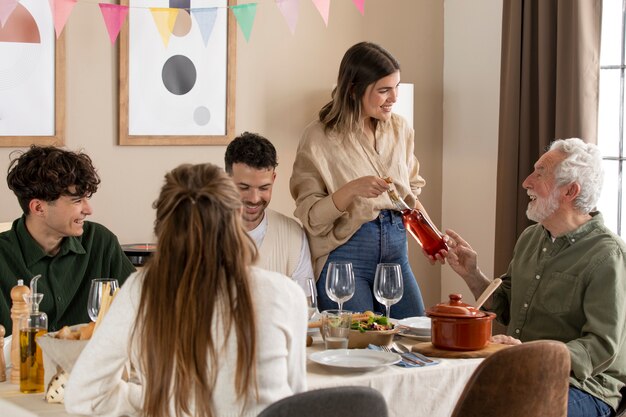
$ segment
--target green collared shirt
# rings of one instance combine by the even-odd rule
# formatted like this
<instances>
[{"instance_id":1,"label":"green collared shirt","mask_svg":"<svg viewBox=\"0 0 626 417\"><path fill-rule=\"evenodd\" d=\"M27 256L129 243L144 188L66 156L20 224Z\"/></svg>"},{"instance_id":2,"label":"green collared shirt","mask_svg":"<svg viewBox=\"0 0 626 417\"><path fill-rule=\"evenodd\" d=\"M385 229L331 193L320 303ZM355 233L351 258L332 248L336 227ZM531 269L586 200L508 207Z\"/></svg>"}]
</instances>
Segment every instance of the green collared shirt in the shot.
<instances>
[{"instance_id":1,"label":"green collared shirt","mask_svg":"<svg viewBox=\"0 0 626 417\"><path fill-rule=\"evenodd\" d=\"M91 279L96 278L116 278L121 285L135 269L123 252L115 235L103 226L96 223L84 221L84 234L79 237L67 237L62 240L59 252L53 256L48 256L27 231L24 216L14 222L11 230L0 234L0 288L2 295L0 299L0 322L5 328L8 336L12 331L12 322L10 316L11 301L10 292L20 278L28 286L32 277L40 273L42 277L38 282L37 292L45 294L39 308L48 315L48 331L55 331L66 325L89 322L87 311L87 303Z\"/></svg>"},{"instance_id":2,"label":"green collared shirt","mask_svg":"<svg viewBox=\"0 0 626 417\"><path fill-rule=\"evenodd\" d=\"M498 314L498 320L508 326L508 334L524 342L542 339L558 340L566 343L570 351L572 370L570 384L599 398L616 408L621 397L618 390L626 384L626 243L604 226L602 215L596 211L590 220L575 230L554 240L546 230L538 224L528 227L519 238L507 273L502 278L504 283L494 294L492 310Z\"/></svg>"}]
</instances>

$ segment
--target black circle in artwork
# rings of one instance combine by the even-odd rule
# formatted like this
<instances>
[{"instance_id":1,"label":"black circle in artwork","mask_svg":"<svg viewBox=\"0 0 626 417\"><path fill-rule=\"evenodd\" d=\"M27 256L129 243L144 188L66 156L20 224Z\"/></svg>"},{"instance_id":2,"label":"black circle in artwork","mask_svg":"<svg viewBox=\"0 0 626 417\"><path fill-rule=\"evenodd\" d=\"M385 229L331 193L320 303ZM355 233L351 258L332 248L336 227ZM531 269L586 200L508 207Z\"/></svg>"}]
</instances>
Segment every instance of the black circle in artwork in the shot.
<instances>
[{"instance_id":1,"label":"black circle in artwork","mask_svg":"<svg viewBox=\"0 0 626 417\"><path fill-rule=\"evenodd\" d=\"M163 66L162 73L162 78L164 86L173 94L178 95L183 95L189 92L194 87L197 77L197 72L194 64L188 57L181 55L174 55L167 60Z\"/></svg>"}]
</instances>

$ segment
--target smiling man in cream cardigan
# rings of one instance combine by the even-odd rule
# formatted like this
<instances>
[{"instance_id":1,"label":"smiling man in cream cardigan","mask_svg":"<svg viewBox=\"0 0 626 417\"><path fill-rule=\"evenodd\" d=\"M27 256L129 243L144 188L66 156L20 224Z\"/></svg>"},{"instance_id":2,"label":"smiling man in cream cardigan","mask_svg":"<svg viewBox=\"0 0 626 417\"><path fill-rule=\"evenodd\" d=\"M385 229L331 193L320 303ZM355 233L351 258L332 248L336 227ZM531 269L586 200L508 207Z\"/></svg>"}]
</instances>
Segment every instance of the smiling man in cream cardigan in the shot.
<instances>
[{"instance_id":1,"label":"smiling man in cream cardigan","mask_svg":"<svg viewBox=\"0 0 626 417\"><path fill-rule=\"evenodd\" d=\"M225 170L233 179L240 193L243 204L242 218L244 226L259 249L259 266L269 270L279 272L292 278L307 292L306 279L313 276L310 252L306 236L301 226L294 220L268 208L276 175L275 169L278 164L274 146L266 138L254 133L244 132L228 145L225 155Z\"/></svg>"}]
</instances>

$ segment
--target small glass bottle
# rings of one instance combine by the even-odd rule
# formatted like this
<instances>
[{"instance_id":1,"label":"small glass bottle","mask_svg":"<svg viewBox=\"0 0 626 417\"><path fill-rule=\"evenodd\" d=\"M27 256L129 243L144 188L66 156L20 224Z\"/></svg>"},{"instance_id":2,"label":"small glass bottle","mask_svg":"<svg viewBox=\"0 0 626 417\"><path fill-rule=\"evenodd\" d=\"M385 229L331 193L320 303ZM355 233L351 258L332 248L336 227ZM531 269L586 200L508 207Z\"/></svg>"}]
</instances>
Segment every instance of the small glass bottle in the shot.
<instances>
[{"instance_id":1,"label":"small glass bottle","mask_svg":"<svg viewBox=\"0 0 626 417\"><path fill-rule=\"evenodd\" d=\"M394 189L390 188L388 192L391 200L402 215L404 225L409 232L426 252L429 256L434 256L442 250L448 251L449 249L440 232L419 209L411 208L399 197Z\"/></svg>"},{"instance_id":2,"label":"small glass bottle","mask_svg":"<svg viewBox=\"0 0 626 417\"><path fill-rule=\"evenodd\" d=\"M36 282L39 276L31 280L31 293L23 296L29 307L29 313L23 316L22 315L19 334L20 348L20 391L24 393L38 393L44 391L44 369L41 349L36 340L40 336L47 333L48 325L48 319L46 313L39 311L39 306L44 294L36 292Z\"/></svg>"}]
</instances>

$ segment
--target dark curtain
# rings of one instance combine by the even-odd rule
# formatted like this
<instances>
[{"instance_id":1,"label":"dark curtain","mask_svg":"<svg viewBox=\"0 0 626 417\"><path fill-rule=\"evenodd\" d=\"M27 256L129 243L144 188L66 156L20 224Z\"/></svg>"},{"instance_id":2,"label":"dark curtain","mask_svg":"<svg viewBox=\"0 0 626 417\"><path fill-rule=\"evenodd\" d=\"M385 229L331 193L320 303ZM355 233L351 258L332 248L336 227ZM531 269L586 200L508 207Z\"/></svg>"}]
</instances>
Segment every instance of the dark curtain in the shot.
<instances>
[{"instance_id":1,"label":"dark curtain","mask_svg":"<svg viewBox=\"0 0 626 417\"><path fill-rule=\"evenodd\" d=\"M528 198L520 183L530 174L536 161L554 139L578 137L588 142L596 143L597 127L598 85L602 0L505 0L503 6L501 76L498 164L497 173L496 236L494 272L496 276L506 272L518 236L530 223L525 214Z\"/></svg>"}]
</instances>

